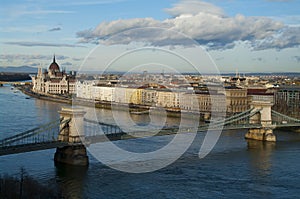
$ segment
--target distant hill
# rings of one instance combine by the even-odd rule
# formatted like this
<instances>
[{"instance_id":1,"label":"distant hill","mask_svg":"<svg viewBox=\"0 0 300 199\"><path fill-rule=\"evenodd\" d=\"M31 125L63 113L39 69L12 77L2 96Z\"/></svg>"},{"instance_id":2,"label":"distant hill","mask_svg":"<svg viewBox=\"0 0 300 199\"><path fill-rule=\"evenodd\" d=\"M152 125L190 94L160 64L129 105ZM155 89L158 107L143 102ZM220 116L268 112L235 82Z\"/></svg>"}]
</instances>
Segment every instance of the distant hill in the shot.
<instances>
[{"instance_id":1,"label":"distant hill","mask_svg":"<svg viewBox=\"0 0 300 199\"><path fill-rule=\"evenodd\" d=\"M37 70L39 69L32 67L28 66L24 66L16 67L8 66L10 67L0 67L0 72L4 72L19 73L37 73Z\"/></svg>"}]
</instances>

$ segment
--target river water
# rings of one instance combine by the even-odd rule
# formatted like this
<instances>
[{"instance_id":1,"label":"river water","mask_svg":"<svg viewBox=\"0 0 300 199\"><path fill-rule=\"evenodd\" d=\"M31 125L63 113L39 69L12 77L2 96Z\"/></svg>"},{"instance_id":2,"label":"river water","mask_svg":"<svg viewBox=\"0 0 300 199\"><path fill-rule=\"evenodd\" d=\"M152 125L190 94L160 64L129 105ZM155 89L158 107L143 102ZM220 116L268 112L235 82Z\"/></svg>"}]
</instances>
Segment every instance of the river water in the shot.
<instances>
[{"instance_id":1,"label":"river water","mask_svg":"<svg viewBox=\"0 0 300 199\"><path fill-rule=\"evenodd\" d=\"M300 134L286 131L275 131L278 141L274 143L265 143L254 141L248 142L244 140L245 130L224 131L213 150L205 158L199 159L198 152L205 134L198 134L193 143L184 155L172 164L157 171L139 174L128 173L112 169L100 162L89 152L90 164L87 169L63 166L55 167L53 160L55 149L4 156L0 156L0 174L18 175L20 168L24 167L28 174L42 182L54 182L58 183L66 198L187 198L299 198L300 190ZM55 103L32 98L27 99L25 95L12 89L8 86L0 87L0 139L30 129L59 118L58 112L64 104ZM138 140L116 141L117 146L134 151L138 149L146 151L161 147L162 143L169 142L173 136L164 136L162 137L154 137L146 141ZM99 109L95 112L103 121L113 122L110 111L103 109ZM149 122L145 116L133 116L132 119L138 123ZM178 118L172 118L168 119L169 126L178 123Z\"/></svg>"}]
</instances>

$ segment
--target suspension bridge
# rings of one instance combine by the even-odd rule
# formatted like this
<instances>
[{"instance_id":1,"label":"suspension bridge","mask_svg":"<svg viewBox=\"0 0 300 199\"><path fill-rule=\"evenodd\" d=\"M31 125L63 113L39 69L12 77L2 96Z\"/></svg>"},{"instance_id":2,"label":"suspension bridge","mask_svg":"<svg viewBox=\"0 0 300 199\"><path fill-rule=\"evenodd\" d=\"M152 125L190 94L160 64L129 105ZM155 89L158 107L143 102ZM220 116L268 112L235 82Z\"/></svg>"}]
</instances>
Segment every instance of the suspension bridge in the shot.
<instances>
[{"instance_id":1,"label":"suspension bridge","mask_svg":"<svg viewBox=\"0 0 300 199\"><path fill-rule=\"evenodd\" d=\"M245 137L251 139L266 141L276 141L276 137L273 133L273 129L287 127L300 127L300 120L280 113L272 110L270 105L262 104L258 105L253 104L250 109L238 114L216 121L211 121L211 123L199 125L197 128L193 127L169 127L165 126L157 131L157 129L136 129L132 132L125 131L117 125L106 123L84 118L85 112L81 109L63 108L60 112L60 119L51 122L15 135L0 140L0 156L19 153L56 148L55 160L77 164L78 162L71 160L64 160L73 158L84 157L85 161L81 164L87 164L88 160L86 154L85 146L96 143L110 141L132 139L154 135L159 136L179 133L192 132L204 132L210 130L222 130L249 129Z\"/></svg>"}]
</instances>

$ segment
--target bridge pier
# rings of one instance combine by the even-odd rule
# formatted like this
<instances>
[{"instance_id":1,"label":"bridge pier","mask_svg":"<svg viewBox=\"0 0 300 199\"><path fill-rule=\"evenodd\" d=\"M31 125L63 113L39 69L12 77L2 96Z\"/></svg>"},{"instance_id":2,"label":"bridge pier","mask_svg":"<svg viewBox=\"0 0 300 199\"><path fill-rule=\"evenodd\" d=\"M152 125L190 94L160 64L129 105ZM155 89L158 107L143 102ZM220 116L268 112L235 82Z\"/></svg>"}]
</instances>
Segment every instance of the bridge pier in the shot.
<instances>
[{"instance_id":1,"label":"bridge pier","mask_svg":"<svg viewBox=\"0 0 300 199\"><path fill-rule=\"evenodd\" d=\"M85 113L84 109L74 108L70 107L70 108L63 107L60 112L60 116L63 120L60 125L60 132L58 138L59 141L63 142L67 142L70 146L58 147L55 152L54 159L55 163L61 163L65 164L83 166L88 166L89 162L86 150L86 148L83 144L84 138L84 124L83 117ZM67 120L69 122L63 122Z\"/></svg>"},{"instance_id":2,"label":"bridge pier","mask_svg":"<svg viewBox=\"0 0 300 199\"><path fill-rule=\"evenodd\" d=\"M273 129L269 128L255 128L253 129L249 129L245 136L246 139L250 139L262 141L276 141L276 137L273 133Z\"/></svg>"},{"instance_id":3,"label":"bridge pier","mask_svg":"<svg viewBox=\"0 0 300 199\"><path fill-rule=\"evenodd\" d=\"M89 163L87 154L86 149L84 145L78 145L76 146L67 146L59 148L57 148L55 153L54 158L55 163L61 163L70 165L83 166L87 166Z\"/></svg>"}]
</instances>

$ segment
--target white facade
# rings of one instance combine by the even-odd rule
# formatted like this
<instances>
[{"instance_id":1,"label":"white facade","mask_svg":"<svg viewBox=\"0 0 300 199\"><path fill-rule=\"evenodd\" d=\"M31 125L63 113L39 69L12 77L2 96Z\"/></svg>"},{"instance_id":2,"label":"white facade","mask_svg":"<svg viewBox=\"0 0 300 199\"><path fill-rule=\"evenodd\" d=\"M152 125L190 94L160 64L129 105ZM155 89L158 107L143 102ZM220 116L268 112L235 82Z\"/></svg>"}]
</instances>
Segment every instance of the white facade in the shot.
<instances>
[{"instance_id":1,"label":"white facade","mask_svg":"<svg viewBox=\"0 0 300 199\"><path fill-rule=\"evenodd\" d=\"M179 96L179 92L176 92L160 90L161 91L157 91L157 105L158 107L175 108L179 108L180 106Z\"/></svg>"},{"instance_id":2,"label":"white facade","mask_svg":"<svg viewBox=\"0 0 300 199\"><path fill-rule=\"evenodd\" d=\"M95 86L94 89L94 99L97 100L102 101L115 102L115 87L105 87Z\"/></svg>"},{"instance_id":3,"label":"white facade","mask_svg":"<svg viewBox=\"0 0 300 199\"><path fill-rule=\"evenodd\" d=\"M94 83L89 81L85 81L83 82L77 81L76 84L76 96L79 98L89 99L89 100L94 98L93 93L94 86L93 85Z\"/></svg>"},{"instance_id":4,"label":"white facade","mask_svg":"<svg viewBox=\"0 0 300 199\"><path fill-rule=\"evenodd\" d=\"M106 101L110 102L114 102L116 101L116 97L115 90L116 92L116 87L96 86L94 81L82 81L84 82L78 81L76 84L76 95L79 99L80 98L91 100Z\"/></svg>"},{"instance_id":5,"label":"white facade","mask_svg":"<svg viewBox=\"0 0 300 199\"><path fill-rule=\"evenodd\" d=\"M229 113L228 104L232 104L235 109L230 111L240 112L245 111L248 105L247 98L247 94L246 90L236 90L230 89L231 92L227 91L226 95L217 92L211 94L207 92L201 93L194 93L193 91L183 90L175 90L159 89L143 88L121 87L99 86L95 86L95 81L86 81L84 82L77 82L76 86L77 90L77 97L92 100L125 104L133 104L150 106L155 107L162 107L177 110L197 111L204 112L224 112L227 106L227 111Z\"/></svg>"},{"instance_id":6,"label":"white facade","mask_svg":"<svg viewBox=\"0 0 300 199\"><path fill-rule=\"evenodd\" d=\"M145 105L151 106L155 106L157 102L157 91L153 89L144 89L143 88L142 93L141 103Z\"/></svg>"},{"instance_id":7,"label":"white facade","mask_svg":"<svg viewBox=\"0 0 300 199\"><path fill-rule=\"evenodd\" d=\"M183 92L179 93L179 105L181 109L187 110L191 110L195 111L199 110L199 106L198 99L197 99L195 94L193 93L188 93Z\"/></svg>"}]
</instances>

